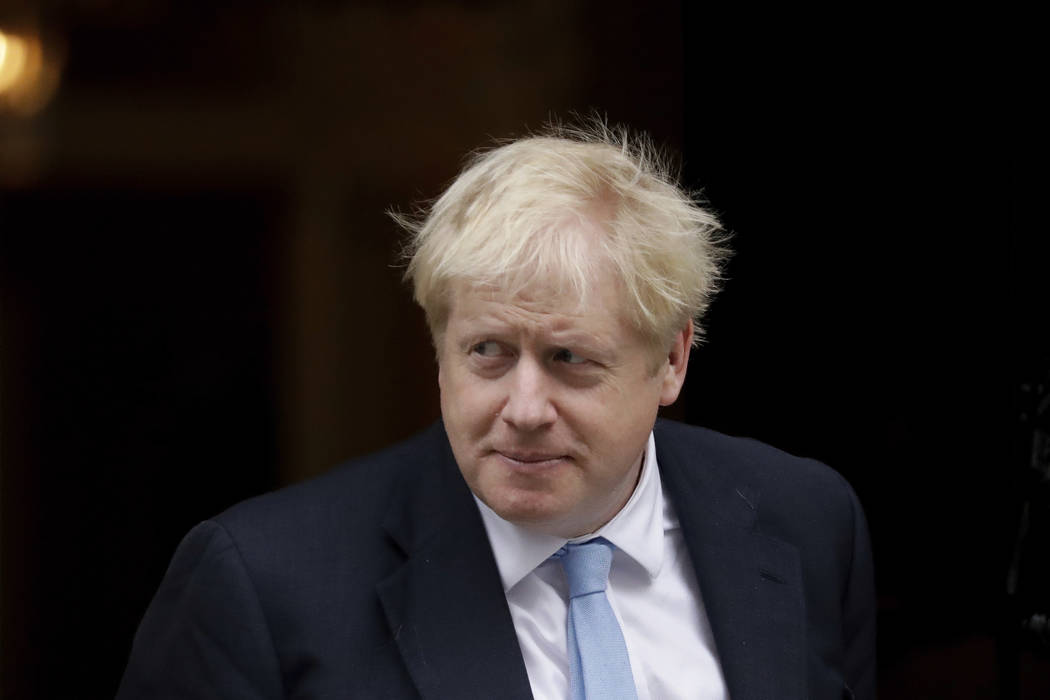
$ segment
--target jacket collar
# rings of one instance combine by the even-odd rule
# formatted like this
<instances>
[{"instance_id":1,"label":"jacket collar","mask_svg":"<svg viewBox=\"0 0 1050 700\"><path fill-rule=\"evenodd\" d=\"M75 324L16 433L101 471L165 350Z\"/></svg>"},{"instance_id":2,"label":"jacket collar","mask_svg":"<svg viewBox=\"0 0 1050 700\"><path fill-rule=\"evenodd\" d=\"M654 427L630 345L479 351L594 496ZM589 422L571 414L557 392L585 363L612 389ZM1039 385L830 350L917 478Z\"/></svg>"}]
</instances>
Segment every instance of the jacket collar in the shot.
<instances>
[{"instance_id":1,"label":"jacket collar","mask_svg":"<svg viewBox=\"0 0 1050 700\"><path fill-rule=\"evenodd\" d=\"M384 521L384 528L406 556L403 565L379 584L378 591L392 634L413 681L423 698L531 698L531 690L498 571L476 506L455 462L441 423L428 430L426 450L415 453L422 455L418 465L409 468Z\"/></svg>"},{"instance_id":2,"label":"jacket collar","mask_svg":"<svg viewBox=\"0 0 1050 700\"><path fill-rule=\"evenodd\" d=\"M679 518L711 626L730 697L736 700L761 700L774 697L784 700L801 700L806 697L805 614L799 555L795 546L769 537L757 530L757 518L760 494L744 481L744 465L729 463L701 448L694 434L691 440L682 439L682 426L659 420L656 427L656 446L661 472Z\"/></svg>"},{"instance_id":3,"label":"jacket collar","mask_svg":"<svg viewBox=\"0 0 1050 700\"><path fill-rule=\"evenodd\" d=\"M531 698L531 690L497 567L476 505L455 463L442 423L429 429L418 465L406 470L383 526L406 557L404 564L377 587L390 628L414 683L424 698ZM805 614L799 553L794 546L763 534L757 527L760 493L746 482L744 465L734 463L733 456L707 449L692 430L660 420L655 429L658 464L683 530L715 640L729 694L735 700L801 700L806 697Z\"/></svg>"}]
</instances>

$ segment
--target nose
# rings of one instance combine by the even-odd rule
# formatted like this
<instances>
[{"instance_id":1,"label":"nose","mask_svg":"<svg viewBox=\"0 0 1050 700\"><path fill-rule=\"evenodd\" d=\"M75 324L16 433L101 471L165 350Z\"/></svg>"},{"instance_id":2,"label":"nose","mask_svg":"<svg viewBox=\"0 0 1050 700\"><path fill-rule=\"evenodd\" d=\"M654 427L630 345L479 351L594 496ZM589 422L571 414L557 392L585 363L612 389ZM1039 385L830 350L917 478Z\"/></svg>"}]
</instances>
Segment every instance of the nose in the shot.
<instances>
[{"instance_id":1,"label":"nose","mask_svg":"<svg viewBox=\"0 0 1050 700\"><path fill-rule=\"evenodd\" d=\"M541 365L526 357L521 357L508 377L508 394L500 414L503 421L518 430L528 432L550 426L557 420L557 411L551 396L552 387L550 378Z\"/></svg>"}]
</instances>

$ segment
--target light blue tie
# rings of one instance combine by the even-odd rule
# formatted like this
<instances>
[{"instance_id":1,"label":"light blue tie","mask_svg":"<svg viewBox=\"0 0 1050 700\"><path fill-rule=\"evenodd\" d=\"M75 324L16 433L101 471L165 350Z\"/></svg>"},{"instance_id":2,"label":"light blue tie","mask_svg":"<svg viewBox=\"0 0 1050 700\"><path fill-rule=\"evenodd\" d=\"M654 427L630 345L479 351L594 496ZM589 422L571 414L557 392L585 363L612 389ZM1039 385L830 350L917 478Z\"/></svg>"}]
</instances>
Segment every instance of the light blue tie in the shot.
<instances>
[{"instance_id":1,"label":"light blue tie","mask_svg":"<svg viewBox=\"0 0 1050 700\"><path fill-rule=\"evenodd\" d=\"M580 544L568 544L555 554L563 566L568 580L570 596L567 628L570 675L570 697L574 700L636 700L637 696L624 637L605 592L613 553L613 545L603 538L597 538Z\"/></svg>"}]
</instances>

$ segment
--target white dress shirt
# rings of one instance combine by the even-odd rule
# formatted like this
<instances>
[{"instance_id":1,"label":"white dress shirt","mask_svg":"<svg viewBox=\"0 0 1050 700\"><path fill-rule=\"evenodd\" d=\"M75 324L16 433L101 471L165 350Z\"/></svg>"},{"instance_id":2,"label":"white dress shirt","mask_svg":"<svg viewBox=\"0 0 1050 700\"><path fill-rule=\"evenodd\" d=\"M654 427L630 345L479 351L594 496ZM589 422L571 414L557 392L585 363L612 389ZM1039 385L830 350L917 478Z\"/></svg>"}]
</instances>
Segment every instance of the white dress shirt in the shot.
<instances>
[{"instance_id":1,"label":"white dress shirt","mask_svg":"<svg viewBox=\"0 0 1050 700\"><path fill-rule=\"evenodd\" d=\"M638 485L628 502L612 520L596 532L569 541L579 542L601 535L616 546L606 593L623 631L639 700L673 700L679 698L724 700L728 697L711 630L675 511L663 492L656 458L654 437L650 434ZM540 700L563 700L569 697L566 626L568 587L561 565L549 559L567 540L533 532L504 520L475 497L496 559L534 697Z\"/></svg>"}]
</instances>

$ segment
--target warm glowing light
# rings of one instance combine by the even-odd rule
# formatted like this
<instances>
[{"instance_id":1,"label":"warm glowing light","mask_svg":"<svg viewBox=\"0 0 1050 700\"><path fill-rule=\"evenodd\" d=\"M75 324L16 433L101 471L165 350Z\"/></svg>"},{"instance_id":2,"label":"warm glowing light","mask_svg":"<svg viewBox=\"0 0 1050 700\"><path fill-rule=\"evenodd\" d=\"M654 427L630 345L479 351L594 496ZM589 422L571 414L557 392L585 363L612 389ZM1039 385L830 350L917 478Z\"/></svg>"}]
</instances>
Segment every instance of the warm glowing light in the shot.
<instances>
[{"instance_id":1,"label":"warm glowing light","mask_svg":"<svg viewBox=\"0 0 1050 700\"><path fill-rule=\"evenodd\" d=\"M57 87L61 64L52 53L46 55L43 44L39 36L0 31L0 110L6 108L25 117L36 112L50 99Z\"/></svg>"},{"instance_id":2,"label":"warm glowing light","mask_svg":"<svg viewBox=\"0 0 1050 700\"><path fill-rule=\"evenodd\" d=\"M20 82L25 71L26 66L27 42L17 35L8 35L0 30L0 93L4 93Z\"/></svg>"}]
</instances>

